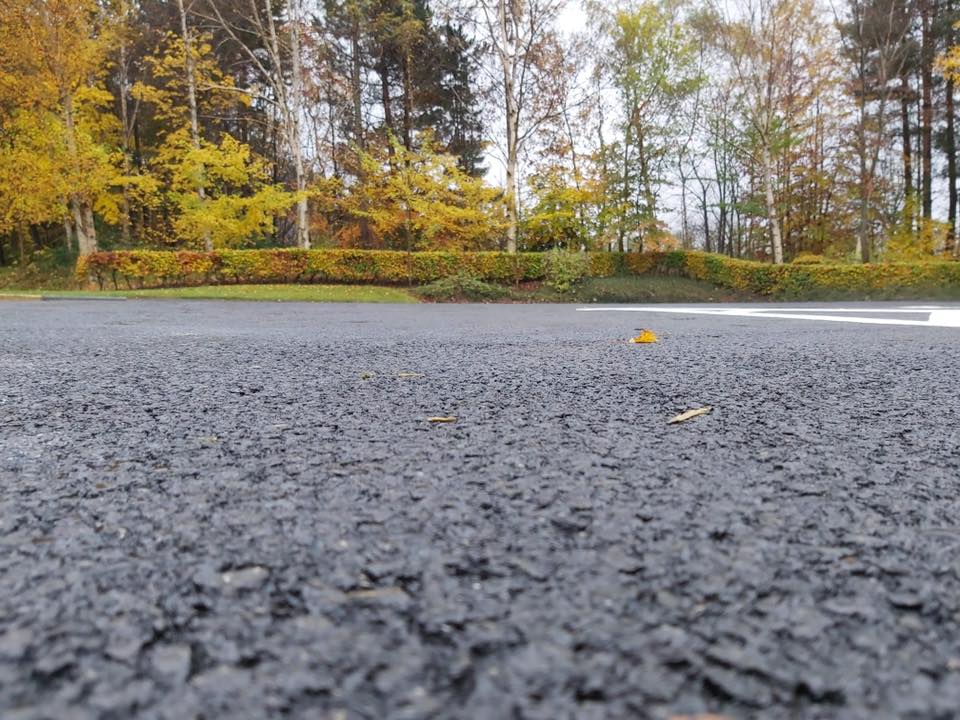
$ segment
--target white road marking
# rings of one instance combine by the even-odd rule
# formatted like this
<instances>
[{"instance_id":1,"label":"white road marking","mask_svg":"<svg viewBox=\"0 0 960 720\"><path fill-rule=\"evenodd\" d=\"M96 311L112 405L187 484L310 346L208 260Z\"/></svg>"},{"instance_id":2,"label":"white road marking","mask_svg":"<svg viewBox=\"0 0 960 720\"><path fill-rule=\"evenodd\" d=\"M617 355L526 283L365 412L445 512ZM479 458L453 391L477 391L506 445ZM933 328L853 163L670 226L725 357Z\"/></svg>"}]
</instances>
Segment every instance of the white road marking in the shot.
<instances>
[{"instance_id":1,"label":"white road marking","mask_svg":"<svg viewBox=\"0 0 960 720\"><path fill-rule=\"evenodd\" d=\"M960 328L960 308L891 308L887 309L873 308L780 308L773 309L755 308L708 309L694 308L620 307L577 308L583 312L638 312L711 315L742 317L824 321L866 324L938 327L951 327ZM928 320L921 320L869 317L862 317L860 313L905 314L929 313ZM842 315L831 315L825 313L850 313Z\"/></svg>"}]
</instances>

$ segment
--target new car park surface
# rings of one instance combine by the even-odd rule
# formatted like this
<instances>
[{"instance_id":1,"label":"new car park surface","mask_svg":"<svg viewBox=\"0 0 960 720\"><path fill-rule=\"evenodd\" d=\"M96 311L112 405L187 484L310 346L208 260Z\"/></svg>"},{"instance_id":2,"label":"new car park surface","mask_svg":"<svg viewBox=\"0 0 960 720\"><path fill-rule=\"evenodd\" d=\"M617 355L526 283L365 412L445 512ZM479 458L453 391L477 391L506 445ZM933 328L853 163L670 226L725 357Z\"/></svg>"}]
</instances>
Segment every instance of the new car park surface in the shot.
<instances>
[{"instance_id":1,"label":"new car park surface","mask_svg":"<svg viewBox=\"0 0 960 720\"><path fill-rule=\"evenodd\" d=\"M736 717L801 718L954 717L960 704L960 409L955 379L960 363L960 329L950 324L956 305L896 304L710 307L579 312L575 306L453 305L391 306L132 301L15 303L0 305L0 703L2 718L261 718L545 718L668 717L710 712ZM667 419L704 404L712 413L674 426ZM656 331L657 344L629 345L639 327Z\"/></svg>"}]
</instances>

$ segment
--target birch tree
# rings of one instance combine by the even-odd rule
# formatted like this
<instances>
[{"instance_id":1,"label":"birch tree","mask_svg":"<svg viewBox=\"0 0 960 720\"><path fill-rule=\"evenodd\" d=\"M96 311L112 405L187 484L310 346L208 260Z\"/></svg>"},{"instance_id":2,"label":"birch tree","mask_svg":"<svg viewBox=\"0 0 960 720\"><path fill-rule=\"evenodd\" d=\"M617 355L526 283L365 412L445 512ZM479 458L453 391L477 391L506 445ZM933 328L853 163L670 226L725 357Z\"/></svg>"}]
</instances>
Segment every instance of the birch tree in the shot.
<instances>
[{"instance_id":1,"label":"birch tree","mask_svg":"<svg viewBox=\"0 0 960 720\"><path fill-rule=\"evenodd\" d=\"M305 249L311 247L308 205L308 180L301 128L304 115L303 101L304 91L302 40L305 19L302 0L287 0L286 6L287 14L285 27L279 26L273 0L250 0L247 14L242 18L224 15L216 1L212 0L200 14L210 20L216 22L244 53L270 91L270 100L278 113L286 147L290 154L298 199L296 209L296 244ZM255 43L245 39L254 37Z\"/></svg>"},{"instance_id":2,"label":"birch tree","mask_svg":"<svg viewBox=\"0 0 960 720\"><path fill-rule=\"evenodd\" d=\"M191 143L194 151L199 151L201 147L197 105L197 94L195 60L191 33L188 26L187 15L183 0L177 0L184 51L184 60L185 82L187 90ZM201 204L205 203L206 197L204 181L205 169L200 166L196 182L196 191ZM208 253L214 249L212 237L209 231L205 231L203 236L204 248Z\"/></svg>"},{"instance_id":3,"label":"birch tree","mask_svg":"<svg viewBox=\"0 0 960 720\"><path fill-rule=\"evenodd\" d=\"M563 101L549 91L551 73L557 71L556 64L546 62L553 54L546 50L557 42L554 23L566 4L566 0L476 0L476 8L485 40L499 69L499 77L495 86L500 99L504 122L505 195L507 218L507 250L514 253L517 249L519 212L518 208L519 161L524 144L537 132L540 126L560 113Z\"/></svg>"}]
</instances>

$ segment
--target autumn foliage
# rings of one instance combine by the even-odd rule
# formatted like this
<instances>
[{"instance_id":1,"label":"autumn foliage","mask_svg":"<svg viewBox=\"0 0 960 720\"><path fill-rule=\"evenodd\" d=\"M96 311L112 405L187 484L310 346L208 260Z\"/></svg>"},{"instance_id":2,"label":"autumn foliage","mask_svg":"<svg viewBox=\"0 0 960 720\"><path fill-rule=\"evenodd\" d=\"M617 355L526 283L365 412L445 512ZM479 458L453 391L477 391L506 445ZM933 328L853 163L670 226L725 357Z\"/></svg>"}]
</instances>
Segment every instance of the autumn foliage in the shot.
<instances>
[{"instance_id":1,"label":"autumn foliage","mask_svg":"<svg viewBox=\"0 0 960 720\"><path fill-rule=\"evenodd\" d=\"M50 250L65 258L119 248L210 252L264 247L331 248L406 251L626 251L659 255L681 248L782 264L808 254L843 261L911 263L960 255L960 189L955 95L960 73L957 14L951 3L844 0L829 10L816 0L733 0L729 2L508 0L387 0L140 2L130 0L3 0L0 4L0 266L36 264ZM565 14L580 5L582 23ZM556 265L558 277L578 269Z\"/></svg>"}]
</instances>

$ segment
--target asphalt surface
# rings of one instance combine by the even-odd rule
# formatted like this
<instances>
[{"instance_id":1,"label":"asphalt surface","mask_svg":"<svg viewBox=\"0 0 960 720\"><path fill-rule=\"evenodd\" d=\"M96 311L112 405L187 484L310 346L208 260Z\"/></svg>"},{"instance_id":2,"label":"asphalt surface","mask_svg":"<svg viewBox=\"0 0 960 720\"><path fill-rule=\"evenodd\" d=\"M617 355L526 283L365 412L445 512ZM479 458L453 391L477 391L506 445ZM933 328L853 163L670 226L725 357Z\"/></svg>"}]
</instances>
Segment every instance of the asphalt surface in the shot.
<instances>
[{"instance_id":1,"label":"asphalt surface","mask_svg":"<svg viewBox=\"0 0 960 720\"><path fill-rule=\"evenodd\" d=\"M735 718L955 718L960 707L960 329L675 314L579 313L571 306L383 306L144 301L0 303L0 718L107 718L661 718L711 712ZM679 425L666 424L673 415L706 403L714 412ZM625 343L642 326L661 336L654 346ZM429 423L430 416L457 416L456 423Z\"/></svg>"}]
</instances>

